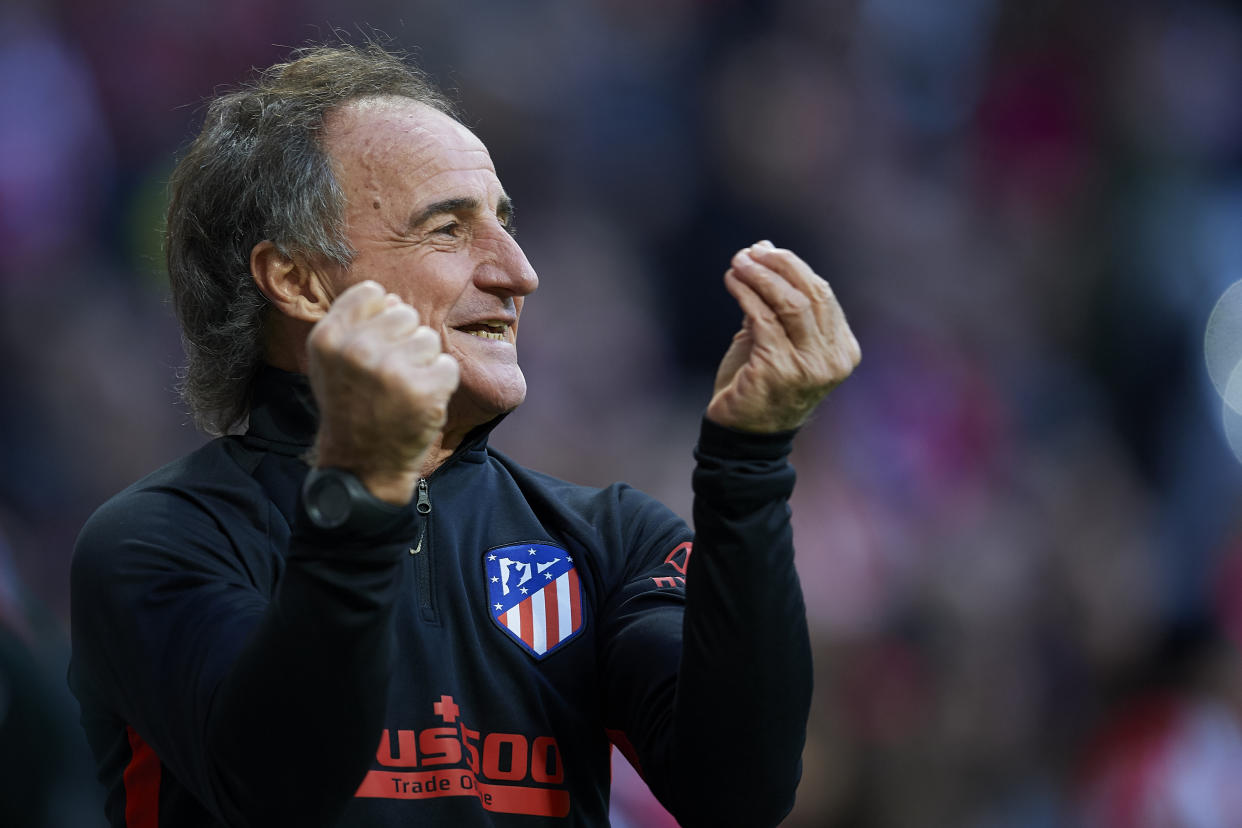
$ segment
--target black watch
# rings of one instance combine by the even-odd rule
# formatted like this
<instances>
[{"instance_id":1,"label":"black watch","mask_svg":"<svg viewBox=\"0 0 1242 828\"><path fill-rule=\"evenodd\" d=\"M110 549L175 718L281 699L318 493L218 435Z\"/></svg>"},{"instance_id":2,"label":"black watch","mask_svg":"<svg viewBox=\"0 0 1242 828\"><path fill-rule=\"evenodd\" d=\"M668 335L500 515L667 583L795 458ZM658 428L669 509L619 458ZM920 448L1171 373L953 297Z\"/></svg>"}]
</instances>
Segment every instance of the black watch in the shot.
<instances>
[{"instance_id":1,"label":"black watch","mask_svg":"<svg viewBox=\"0 0 1242 828\"><path fill-rule=\"evenodd\" d=\"M337 535L366 535L380 530L398 518L406 511L404 507L385 502L374 496L355 475L345 470L333 468L311 468L302 487L302 505L309 522L317 529Z\"/></svg>"}]
</instances>

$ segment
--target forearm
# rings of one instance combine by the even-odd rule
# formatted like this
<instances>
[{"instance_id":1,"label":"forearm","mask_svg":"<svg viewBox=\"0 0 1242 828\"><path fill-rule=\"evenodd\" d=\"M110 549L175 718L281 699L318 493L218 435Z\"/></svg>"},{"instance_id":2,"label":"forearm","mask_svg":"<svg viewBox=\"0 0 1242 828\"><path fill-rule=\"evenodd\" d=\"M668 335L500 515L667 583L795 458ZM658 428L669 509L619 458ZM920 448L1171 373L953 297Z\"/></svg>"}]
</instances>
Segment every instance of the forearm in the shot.
<instances>
[{"instance_id":1,"label":"forearm","mask_svg":"<svg viewBox=\"0 0 1242 828\"><path fill-rule=\"evenodd\" d=\"M695 547L689 562L682 655L675 708L672 767L676 768L677 814L685 825L775 825L792 807L811 696L811 658L804 604L794 564L788 501L795 475L785 460L791 435L740 435L705 421L694 479Z\"/></svg>"},{"instance_id":2,"label":"forearm","mask_svg":"<svg viewBox=\"0 0 1242 828\"><path fill-rule=\"evenodd\" d=\"M392 663L392 617L399 587L400 558L406 544L393 541L393 530L376 537L330 543L302 525L295 528L287 566L271 605L219 688L209 716L207 742L222 808L241 825L291 824L328 826L348 801L364 774L379 738Z\"/></svg>"}]
</instances>

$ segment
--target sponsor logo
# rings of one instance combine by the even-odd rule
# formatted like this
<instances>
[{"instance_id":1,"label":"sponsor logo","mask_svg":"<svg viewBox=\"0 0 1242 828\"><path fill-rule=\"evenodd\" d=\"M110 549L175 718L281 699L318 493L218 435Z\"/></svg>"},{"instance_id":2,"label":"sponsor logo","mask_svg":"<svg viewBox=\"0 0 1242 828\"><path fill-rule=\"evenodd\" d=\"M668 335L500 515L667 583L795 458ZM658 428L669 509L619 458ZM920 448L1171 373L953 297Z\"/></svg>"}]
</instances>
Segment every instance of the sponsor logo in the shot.
<instances>
[{"instance_id":1,"label":"sponsor logo","mask_svg":"<svg viewBox=\"0 0 1242 828\"><path fill-rule=\"evenodd\" d=\"M361 798L424 799L451 796L473 796L488 811L549 817L566 817L570 809L569 792L560 786L564 781L564 765L556 739L547 735L530 739L525 734L496 732L484 733L467 727L452 696L442 696L432 707L444 726L421 729L383 730L375 758L381 769L370 770L354 795Z\"/></svg>"},{"instance_id":2,"label":"sponsor logo","mask_svg":"<svg viewBox=\"0 0 1242 828\"><path fill-rule=\"evenodd\" d=\"M507 636L537 659L541 659L573 638L583 627L583 608L582 589L573 559L564 549L549 544L531 543L491 549L483 555L490 615Z\"/></svg>"}]
</instances>

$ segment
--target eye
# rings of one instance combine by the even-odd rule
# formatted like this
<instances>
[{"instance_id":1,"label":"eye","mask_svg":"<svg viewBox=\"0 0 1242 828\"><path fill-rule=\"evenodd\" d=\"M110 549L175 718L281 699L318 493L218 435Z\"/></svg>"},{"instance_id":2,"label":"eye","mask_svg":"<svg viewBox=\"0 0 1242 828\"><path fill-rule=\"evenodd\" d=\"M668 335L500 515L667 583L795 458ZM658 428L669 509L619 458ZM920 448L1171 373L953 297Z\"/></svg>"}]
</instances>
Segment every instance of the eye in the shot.
<instances>
[{"instance_id":1,"label":"eye","mask_svg":"<svg viewBox=\"0 0 1242 828\"><path fill-rule=\"evenodd\" d=\"M511 212L497 216L502 226L511 237L516 237L517 231L513 213Z\"/></svg>"},{"instance_id":2,"label":"eye","mask_svg":"<svg viewBox=\"0 0 1242 828\"><path fill-rule=\"evenodd\" d=\"M453 221L436 228L432 232L435 234L441 234L456 237L462 232L462 226L459 222Z\"/></svg>"}]
</instances>

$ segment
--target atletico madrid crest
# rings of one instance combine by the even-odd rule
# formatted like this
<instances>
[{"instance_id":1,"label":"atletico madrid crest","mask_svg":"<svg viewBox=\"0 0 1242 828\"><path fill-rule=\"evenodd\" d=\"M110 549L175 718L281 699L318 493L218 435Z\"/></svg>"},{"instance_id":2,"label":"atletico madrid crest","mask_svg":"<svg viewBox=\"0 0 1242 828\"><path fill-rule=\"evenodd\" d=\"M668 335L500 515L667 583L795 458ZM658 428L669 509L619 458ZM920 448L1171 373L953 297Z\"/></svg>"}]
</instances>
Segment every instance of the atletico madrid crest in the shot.
<instances>
[{"instance_id":1,"label":"atletico madrid crest","mask_svg":"<svg viewBox=\"0 0 1242 828\"><path fill-rule=\"evenodd\" d=\"M490 612L499 627L537 659L541 659L576 635L583 627L583 604L580 580L571 556L563 549L549 544L529 543L488 550L484 557Z\"/></svg>"}]
</instances>

